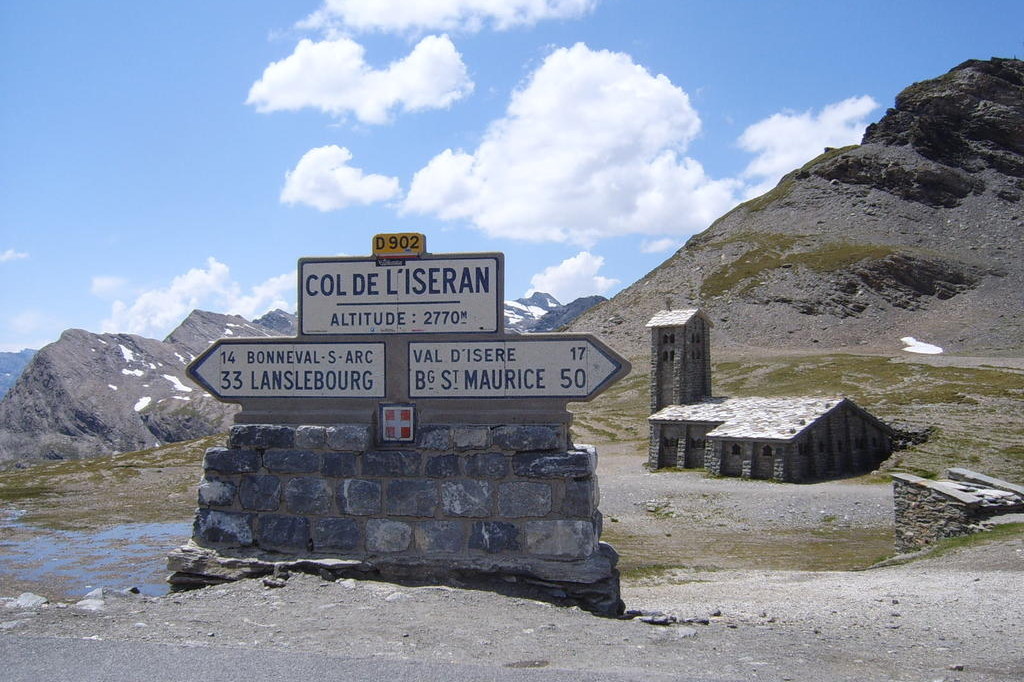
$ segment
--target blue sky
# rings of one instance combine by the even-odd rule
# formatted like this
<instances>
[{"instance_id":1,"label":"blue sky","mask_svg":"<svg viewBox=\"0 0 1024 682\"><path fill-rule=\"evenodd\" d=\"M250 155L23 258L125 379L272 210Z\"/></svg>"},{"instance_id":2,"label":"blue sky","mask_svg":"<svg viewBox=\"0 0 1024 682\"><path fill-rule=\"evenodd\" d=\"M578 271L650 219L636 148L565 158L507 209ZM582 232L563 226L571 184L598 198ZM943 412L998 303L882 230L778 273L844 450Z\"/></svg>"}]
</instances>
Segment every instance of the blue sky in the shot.
<instances>
[{"instance_id":1,"label":"blue sky","mask_svg":"<svg viewBox=\"0 0 1024 682\"><path fill-rule=\"evenodd\" d=\"M300 256L367 255L375 232L422 231L433 253L501 251L506 254L506 299L545 290L565 302L583 294L612 295L648 272L734 204L762 191L826 147L859 141L865 125L878 119L903 87L939 75L968 58L1024 57L1024 3L1013 1L694 2L661 0L317 0L284 3L265 0L97 2L11 0L0 5L0 293L0 351L42 347L71 327L163 337L194 307L255 317L276 306L295 310L295 263Z\"/></svg>"}]
</instances>

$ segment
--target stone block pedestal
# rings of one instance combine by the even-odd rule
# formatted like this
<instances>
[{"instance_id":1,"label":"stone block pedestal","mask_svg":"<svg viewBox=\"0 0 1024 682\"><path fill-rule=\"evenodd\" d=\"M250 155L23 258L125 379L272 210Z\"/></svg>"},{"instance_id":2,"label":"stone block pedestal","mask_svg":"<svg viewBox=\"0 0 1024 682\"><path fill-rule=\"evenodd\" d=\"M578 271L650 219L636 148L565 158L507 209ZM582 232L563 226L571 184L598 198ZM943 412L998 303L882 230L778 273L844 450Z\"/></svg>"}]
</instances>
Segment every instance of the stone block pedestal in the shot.
<instances>
[{"instance_id":1,"label":"stone block pedestal","mask_svg":"<svg viewBox=\"0 0 1024 682\"><path fill-rule=\"evenodd\" d=\"M539 597L580 606L601 615L615 616L622 612L615 550L599 541L601 530L595 448L569 445L566 423L517 425L421 424L414 444L376 445L369 425L238 425L231 429L227 446L207 450L192 542L169 555L170 583L180 586L211 584L270 573L282 565L331 577L359 577L412 582L450 582L507 589L511 584Z\"/></svg>"}]
</instances>

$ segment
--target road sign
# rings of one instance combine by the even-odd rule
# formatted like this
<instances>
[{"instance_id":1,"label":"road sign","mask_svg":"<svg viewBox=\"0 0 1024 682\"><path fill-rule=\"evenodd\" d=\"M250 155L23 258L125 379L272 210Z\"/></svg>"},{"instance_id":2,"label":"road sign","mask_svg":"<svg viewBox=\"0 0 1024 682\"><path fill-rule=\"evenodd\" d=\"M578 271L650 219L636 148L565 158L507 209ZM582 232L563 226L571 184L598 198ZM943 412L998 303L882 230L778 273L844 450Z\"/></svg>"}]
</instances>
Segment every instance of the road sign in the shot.
<instances>
[{"instance_id":1,"label":"road sign","mask_svg":"<svg viewBox=\"0 0 1024 682\"><path fill-rule=\"evenodd\" d=\"M373 255L379 258L414 257L421 256L426 250L426 244L425 235L418 233L389 233L385 234L378 234L373 237L372 243Z\"/></svg>"},{"instance_id":2,"label":"road sign","mask_svg":"<svg viewBox=\"0 0 1024 682\"><path fill-rule=\"evenodd\" d=\"M299 316L301 334L347 334L497 332L503 328L503 255L499 253L483 254L459 254L402 259L350 258L306 258L299 261Z\"/></svg>"},{"instance_id":3,"label":"road sign","mask_svg":"<svg viewBox=\"0 0 1024 682\"><path fill-rule=\"evenodd\" d=\"M187 367L187 374L216 398L227 401L245 398L307 397L312 398L379 398L385 396L385 346L384 342L368 343L319 343L254 339L220 339Z\"/></svg>"},{"instance_id":4,"label":"road sign","mask_svg":"<svg viewBox=\"0 0 1024 682\"><path fill-rule=\"evenodd\" d=\"M449 342L410 342L408 351L409 383L409 398L558 398L581 401L591 399L630 371L629 363L592 336L559 334L550 336L536 335L517 337L512 340Z\"/></svg>"}]
</instances>

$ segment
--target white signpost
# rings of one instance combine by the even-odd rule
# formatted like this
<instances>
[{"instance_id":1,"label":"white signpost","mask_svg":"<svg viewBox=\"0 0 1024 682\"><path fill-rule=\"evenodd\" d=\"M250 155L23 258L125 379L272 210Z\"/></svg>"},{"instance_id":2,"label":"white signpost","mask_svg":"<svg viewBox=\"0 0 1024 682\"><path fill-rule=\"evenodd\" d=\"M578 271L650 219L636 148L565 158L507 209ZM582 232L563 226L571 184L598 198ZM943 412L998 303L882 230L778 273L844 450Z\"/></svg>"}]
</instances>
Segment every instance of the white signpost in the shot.
<instances>
[{"instance_id":1,"label":"white signpost","mask_svg":"<svg viewBox=\"0 0 1024 682\"><path fill-rule=\"evenodd\" d=\"M221 338L187 366L188 376L218 400L241 404L226 448L210 448L204 458L204 473L232 474L214 495L201 494L192 537L198 546L218 549L198 566L190 548L175 556L175 579L183 583L221 581L221 567L256 550L288 557L342 558L337 576L361 575L368 561L383 580L392 580L420 569L428 578L480 574L482 586L505 575L530 578L541 592L580 604L602 615L617 615L622 610L614 550L600 542L595 451L571 443L568 403L592 399L630 372L630 363L591 334L505 334L502 253L429 254L422 233L374 235L373 257L305 258L298 260L298 333L293 337ZM500 484L488 479L507 474L512 482Z\"/></svg>"},{"instance_id":2,"label":"white signpost","mask_svg":"<svg viewBox=\"0 0 1024 682\"><path fill-rule=\"evenodd\" d=\"M256 340L237 340L221 339L191 363L187 370L190 377L218 399L297 397L326 398L381 398L385 396L385 346L384 342L356 343L278 342L274 339Z\"/></svg>"},{"instance_id":3,"label":"white signpost","mask_svg":"<svg viewBox=\"0 0 1024 682\"><path fill-rule=\"evenodd\" d=\"M300 258L298 270L298 334L295 338L221 339L189 365L187 374L217 399L242 403L244 417L255 419L271 413L277 418L332 420L350 414L370 419L366 411L377 409L382 442L408 441L414 437L419 406L413 401L447 400L443 414L462 414L475 400L486 399L489 418L504 419L505 412L521 417L532 409L550 419L564 413L564 402L590 400L631 371L628 362L596 338L587 334L504 335L502 253L427 254L423 235L376 235L373 257ZM314 404L305 398L354 399ZM265 399L296 399L276 403Z\"/></svg>"},{"instance_id":4,"label":"white signpost","mask_svg":"<svg viewBox=\"0 0 1024 682\"><path fill-rule=\"evenodd\" d=\"M614 352L591 336L560 334L556 336L530 335L507 340L443 342L410 342L408 350L409 398L559 398L573 400L589 400L628 371L628 365Z\"/></svg>"},{"instance_id":5,"label":"white signpost","mask_svg":"<svg viewBox=\"0 0 1024 682\"><path fill-rule=\"evenodd\" d=\"M428 256L405 259L351 258L304 258L299 261L299 316L301 334L385 334L497 332L502 328L503 260L501 253L485 254L455 254L438 257Z\"/></svg>"}]
</instances>

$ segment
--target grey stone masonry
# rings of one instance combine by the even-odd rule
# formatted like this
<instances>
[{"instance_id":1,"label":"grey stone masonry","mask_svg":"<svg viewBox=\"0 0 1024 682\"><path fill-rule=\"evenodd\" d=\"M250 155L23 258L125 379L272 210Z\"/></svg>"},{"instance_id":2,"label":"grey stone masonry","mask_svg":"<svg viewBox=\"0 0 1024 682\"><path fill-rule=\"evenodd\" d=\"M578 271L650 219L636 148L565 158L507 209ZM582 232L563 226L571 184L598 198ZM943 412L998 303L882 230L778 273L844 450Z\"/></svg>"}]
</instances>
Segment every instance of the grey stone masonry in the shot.
<instances>
[{"instance_id":1,"label":"grey stone masonry","mask_svg":"<svg viewBox=\"0 0 1024 682\"><path fill-rule=\"evenodd\" d=\"M589 446L566 448L568 426L560 423L548 425L430 425L419 428L416 442L389 449L373 446L369 426L344 424L329 426L236 425L228 438L229 447L210 448L206 454L193 540L201 547L272 552L362 560L378 566L394 562L409 566L418 562L446 571L494 566L546 580L577 580L580 564L593 574L595 562L609 562L610 551L599 552L600 515L597 511L596 450Z\"/></svg>"},{"instance_id":2,"label":"grey stone masonry","mask_svg":"<svg viewBox=\"0 0 1024 682\"><path fill-rule=\"evenodd\" d=\"M646 325L651 331L650 379L651 383L651 412L655 413L668 405L697 403L711 397L710 320L698 309L661 310Z\"/></svg>"},{"instance_id":3,"label":"grey stone masonry","mask_svg":"<svg viewBox=\"0 0 1024 682\"><path fill-rule=\"evenodd\" d=\"M1024 487L964 469L955 468L947 471L947 480L933 481L909 474L893 473L893 483L896 549L902 552L918 549L943 538L964 535L986 529L994 516L1024 512Z\"/></svg>"},{"instance_id":4,"label":"grey stone masonry","mask_svg":"<svg viewBox=\"0 0 1024 682\"><path fill-rule=\"evenodd\" d=\"M487 310L504 298L503 254L419 254L394 259L300 259L298 269L344 296L341 280L359 281L365 267L378 267L366 281L388 274L388 292L367 289L367 299L343 304L393 307L409 320L391 324L324 326L321 313L336 310L334 300L299 308L318 320L299 319L295 338L218 340L191 363L186 373L215 399L240 405L225 446L207 450L192 539L168 556L169 582L178 587L208 585L295 568L328 579L348 578L457 584L553 601L610 616L623 614L615 550L599 540L602 518L597 508L596 449L571 444L569 402L591 400L631 371L630 363L590 334L544 334L526 339L505 333L499 308L492 325ZM405 259L432 262L429 290L393 290L389 269L421 272ZM461 315L432 323L432 311L417 306L443 304ZM227 388L218 373L238 378ZM465 264L441 267L453 256ZM299 294L317 294L300 283ZM447 285L462 276L462 287Z\"/></svg>"}]
</instances>

